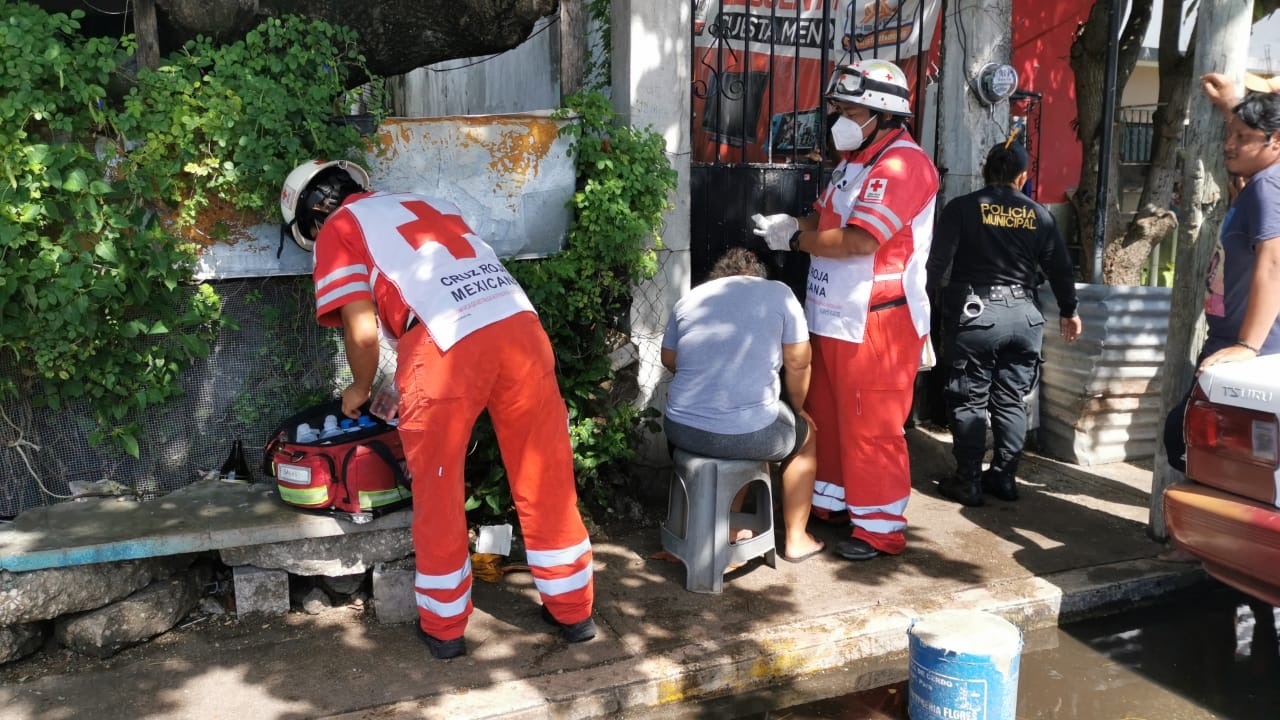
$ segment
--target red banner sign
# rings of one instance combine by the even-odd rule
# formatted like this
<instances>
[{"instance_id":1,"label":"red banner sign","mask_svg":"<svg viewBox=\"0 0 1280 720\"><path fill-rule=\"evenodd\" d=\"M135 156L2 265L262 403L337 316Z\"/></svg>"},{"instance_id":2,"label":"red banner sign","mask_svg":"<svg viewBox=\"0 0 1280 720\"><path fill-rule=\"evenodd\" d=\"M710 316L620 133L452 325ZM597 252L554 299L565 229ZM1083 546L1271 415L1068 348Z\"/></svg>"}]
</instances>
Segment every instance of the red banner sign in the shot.
<instances>
[{"instance_id":1,"label":"red banner sign","mask_svg":"<svg viewBox=\"0 0 1280 720\"><path fill-rule=\"evenodd\" d=\"M940 0L694 0L694 87L693 160L703 162L774 162L806 153L817 145L818 135L825 129L822 90L834 66L877 56L898 63L914 84L915 57L932 42Z\"/></svg>"}]
</instances>

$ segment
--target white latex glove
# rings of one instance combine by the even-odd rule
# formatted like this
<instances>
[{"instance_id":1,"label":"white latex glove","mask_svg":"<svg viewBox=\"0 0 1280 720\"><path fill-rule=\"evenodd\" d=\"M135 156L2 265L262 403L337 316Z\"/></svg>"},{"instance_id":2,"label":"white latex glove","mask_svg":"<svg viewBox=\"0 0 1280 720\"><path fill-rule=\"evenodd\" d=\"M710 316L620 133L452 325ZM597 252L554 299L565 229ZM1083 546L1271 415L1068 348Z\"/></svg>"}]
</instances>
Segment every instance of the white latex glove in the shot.
<instances>
[{"instance_id":1,"label":"white latex glove","mask_svg":"<svg viewBox=\"0 0 1280 720\"><path fill-rule=\"evenodd\" d=\"M750 218L755 225L754 234L762 238L771 250L780 251L790 250L790 239L799 229L797 219L787 214L774 214L766 216L759 214L755 214Z\"/></svg>"}]
</instances>

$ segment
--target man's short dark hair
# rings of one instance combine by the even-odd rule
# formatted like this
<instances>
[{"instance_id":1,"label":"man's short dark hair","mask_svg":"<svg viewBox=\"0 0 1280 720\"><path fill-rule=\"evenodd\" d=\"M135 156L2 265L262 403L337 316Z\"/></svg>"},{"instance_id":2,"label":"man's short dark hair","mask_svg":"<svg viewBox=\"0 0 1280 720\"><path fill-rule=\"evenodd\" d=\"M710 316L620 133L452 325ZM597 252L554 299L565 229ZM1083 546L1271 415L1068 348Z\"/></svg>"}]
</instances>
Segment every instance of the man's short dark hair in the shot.
<instances>
[{"instance_id":1,"label":"man's short dark hair","mask_svg":"<svg viewBox=\"0 0 1280 720\"><path fill-rule=\"evenodd\" d=\"M1250 92L1231 110L1245 125L1261 131L1270 136L1280 130L1280 94L1273 92L1264 93L1258 92Z\"/></svg>"},{"instance_id":2,"label":"man's short dark hair","mask_svg":"<svg viewBox=\"0 0 1280 720\"><path fill-rule=\"evenodd\" d=\"M734 247L725 252L717 261L710 272L708 279L713 280L733 276L751 276L764 278L768 276L767 269L754 252L744 247Z\"/></svg>"}]
</instances>

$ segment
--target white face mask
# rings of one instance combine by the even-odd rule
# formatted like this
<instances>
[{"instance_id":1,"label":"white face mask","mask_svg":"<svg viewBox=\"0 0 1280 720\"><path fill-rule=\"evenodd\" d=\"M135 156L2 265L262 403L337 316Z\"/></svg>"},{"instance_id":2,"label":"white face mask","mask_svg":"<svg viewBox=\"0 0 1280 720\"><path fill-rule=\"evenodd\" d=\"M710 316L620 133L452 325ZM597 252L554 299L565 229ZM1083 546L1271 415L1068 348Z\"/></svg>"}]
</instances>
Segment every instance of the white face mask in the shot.
<instances>
[{"instance_id":1,"label":"white face mask","mask_svg":"<svg viewBox=\"0 0 1280 720\"><path fill-rule=\"evenodd\" d=\"M830 131L835 149L842 151L853 150L861 146L865 139L864 134L864 128L876 119L874 115L861 125L847 117L842 115L833 124Z\"/></svg>"}]
</instances>

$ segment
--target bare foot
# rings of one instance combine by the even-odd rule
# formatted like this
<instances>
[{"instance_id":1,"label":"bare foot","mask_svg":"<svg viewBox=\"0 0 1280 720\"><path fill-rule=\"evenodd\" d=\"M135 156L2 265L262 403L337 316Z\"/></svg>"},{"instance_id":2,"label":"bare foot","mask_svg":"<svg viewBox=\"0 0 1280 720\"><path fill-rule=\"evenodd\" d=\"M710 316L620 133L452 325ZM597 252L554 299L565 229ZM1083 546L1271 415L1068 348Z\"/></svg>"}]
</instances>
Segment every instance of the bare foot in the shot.
<instances>
[{"instance_id":1,"label":"bare foot","mask_svg":"<svg viewBox=\"0 0 1280 720\"><path fill-rule=\"evenodd\" d=\"M754 535L754 531L749 529L735 528L730 528L730 540L731 544L736 544L743 541L751 539Z\"/></svg>"}]
</instances>

